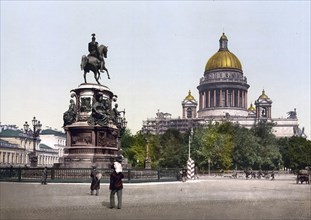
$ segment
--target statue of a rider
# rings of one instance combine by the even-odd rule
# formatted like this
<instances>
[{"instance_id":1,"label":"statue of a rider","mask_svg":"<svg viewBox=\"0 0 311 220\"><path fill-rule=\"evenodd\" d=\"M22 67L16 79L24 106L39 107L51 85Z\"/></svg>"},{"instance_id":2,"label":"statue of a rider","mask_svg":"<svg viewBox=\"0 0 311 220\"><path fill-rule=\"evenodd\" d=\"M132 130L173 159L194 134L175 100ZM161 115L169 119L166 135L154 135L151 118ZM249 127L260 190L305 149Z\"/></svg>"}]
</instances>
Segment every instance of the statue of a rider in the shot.
<instances>
[{"instance_id":1,"label":"statue of a rider","mask_svg":"<svg viewBox=\"0 0 311 220\"><path fill-rule=\"evenodd\" d=\"M97 58L100 62L100 72L104 72L103 67L104 69L104 61L103 56L99 53L98 48L98 42L96 42L95 34L93 32L92 36L92 40L93 41L89 42L88 47L89 55L87 56L92 56Z\"/></svg>"}]
</instances>

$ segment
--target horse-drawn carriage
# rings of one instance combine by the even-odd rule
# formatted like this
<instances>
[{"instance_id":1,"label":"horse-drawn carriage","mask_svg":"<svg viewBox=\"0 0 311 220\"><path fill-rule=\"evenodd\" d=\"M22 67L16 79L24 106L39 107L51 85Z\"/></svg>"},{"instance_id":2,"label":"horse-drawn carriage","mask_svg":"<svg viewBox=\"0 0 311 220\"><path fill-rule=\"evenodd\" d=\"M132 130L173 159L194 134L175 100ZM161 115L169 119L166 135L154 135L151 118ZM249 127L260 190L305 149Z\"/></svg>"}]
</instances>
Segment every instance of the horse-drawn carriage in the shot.
<instances>
[{"instance_id":1,"label":"horse-drawn carriage","mask_svg":"<svg viewBox=\"0 0 311 220\"><path fill-rule=\"evenodd\" d=\"M298 184L300 181L301 185L303 182L307 182L305 183L310 184L309 174L308 170L299 170L297 176L296 180L296 184Z\"/></svg>"}]
</instances>

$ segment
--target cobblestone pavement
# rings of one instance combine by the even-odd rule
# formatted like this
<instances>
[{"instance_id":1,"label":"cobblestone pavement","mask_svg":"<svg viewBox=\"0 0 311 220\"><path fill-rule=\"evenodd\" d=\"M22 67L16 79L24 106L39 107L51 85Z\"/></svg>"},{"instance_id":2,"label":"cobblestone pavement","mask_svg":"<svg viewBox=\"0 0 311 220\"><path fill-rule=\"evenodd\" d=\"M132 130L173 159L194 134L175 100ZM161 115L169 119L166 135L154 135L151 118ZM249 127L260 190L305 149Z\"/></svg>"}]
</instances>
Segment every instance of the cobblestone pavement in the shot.
<instances>
[{"instance_id":1,"label":"cobblestone pavement","mask_svg":"<svg viewBox=\"0 0 311 220\"><path fill-rule=\"evenodd\" d=\"M184 182L124 184L122 209L110 209L108 184L101 184L100 196L91 196L89 190L90 184L68 184L50 183L44 186L37 183L14 183L0 182L0 220L54 219L56 220L113 219L236 219L307 219L311 220L311 185L305 184L296 184L294 177L288 178L280 178L273 181L264 179L258 180L235 179L210 177Z\"/></svg>"}]
</instances>

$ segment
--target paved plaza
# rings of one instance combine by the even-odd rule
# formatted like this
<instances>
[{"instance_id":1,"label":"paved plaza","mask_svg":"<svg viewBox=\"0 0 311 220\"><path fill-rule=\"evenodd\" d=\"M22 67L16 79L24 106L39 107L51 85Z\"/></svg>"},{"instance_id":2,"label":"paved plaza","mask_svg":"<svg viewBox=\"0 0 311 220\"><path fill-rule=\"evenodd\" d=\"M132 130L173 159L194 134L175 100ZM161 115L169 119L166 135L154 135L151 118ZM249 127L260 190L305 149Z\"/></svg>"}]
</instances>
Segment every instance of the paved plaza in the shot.
<instances>
[{"instance_id":1,"label":"paved plaza","mask_svg":"<svg viewBox=\"0 0 311 220\"><path fill-rule=\"evenodd\" d=\"M122 209L110 209L108 183L101 184L100 196L91 196L89 190L90 184L70 184L50 183L44 186L37 183L16 183L0 182L0 213L0 220L55 219L56 220L101 219L224 219L311 219L311 185L305 184L296 184L294 175L283 178L276 176L276 180L232 179L220 177L207 177L185 182L144 183L130 184L124 184Z\"/></svg>"}]
</instances>

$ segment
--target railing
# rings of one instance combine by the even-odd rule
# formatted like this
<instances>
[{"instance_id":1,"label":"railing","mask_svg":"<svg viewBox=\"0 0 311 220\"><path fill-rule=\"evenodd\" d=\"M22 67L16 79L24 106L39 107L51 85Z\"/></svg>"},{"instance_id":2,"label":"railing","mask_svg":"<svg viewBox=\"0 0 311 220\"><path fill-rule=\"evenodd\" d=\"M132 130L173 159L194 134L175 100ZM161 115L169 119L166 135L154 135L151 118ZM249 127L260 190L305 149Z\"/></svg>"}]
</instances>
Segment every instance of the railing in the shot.
<instances>
[{"instance_id":1,"label":"railing","mask_svg":"<svg viewBox=\"0 0 311 220\"><path fill-rule=\"evenodd\" d=\"M131 169L123 169L124 178L124 182L132 183L137 182L153 182L174 181L178 180L179 169L154 169L150 170L144 169L139 170ZM48 177L47 182L70 183L77 183L90 182L90 178L91 168L48 168ZM43 170L43 168L0 168L0 181L23 182L40 182ZM102 173L102 177L101 182L108 183L110 178L111 169L97 169L98 172Z\"/></svg>"}]
</instances>

